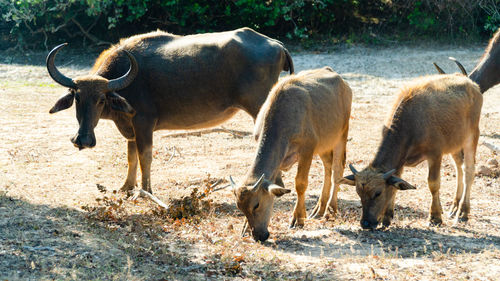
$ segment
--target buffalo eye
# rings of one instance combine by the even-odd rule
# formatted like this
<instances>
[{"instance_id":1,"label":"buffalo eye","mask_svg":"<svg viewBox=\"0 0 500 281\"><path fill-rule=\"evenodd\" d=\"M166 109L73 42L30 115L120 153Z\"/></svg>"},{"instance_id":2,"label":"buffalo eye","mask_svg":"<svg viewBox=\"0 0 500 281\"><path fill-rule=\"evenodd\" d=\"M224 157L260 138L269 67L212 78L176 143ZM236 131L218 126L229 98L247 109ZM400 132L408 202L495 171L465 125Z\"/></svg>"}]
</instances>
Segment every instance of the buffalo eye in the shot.
<instances>
[{"instance_id":1,"label":"buffalo eye","mask_svg":"<svg viewBox=\"0 0 500 281\"><path fill-rule=\"evenodd\" d=\"M374 196L373 199L374 199L380 196L381 195L381 191L377 191Z\"/></svg>"},{"instance_id":2,"label":"buffalo eye","mask_svg":"<svg viewBox=\"0 0 500 281\"><path fill-rule=\"evenodd\" d=\"M106 98L103 97L99 98L98 103L99 105L103 105L105 103L105 99Z\"/></svg>"},{"instance_id":3,"label":"buffalo eye","mask_svg":"<svg viewBox=\"0 0 500 281\"><path fill-rule=\"evenodd\" d=\"M255 210L259 207L259 203L258 203L254 206L253 210Z\"/></svg>"}]
</instances>

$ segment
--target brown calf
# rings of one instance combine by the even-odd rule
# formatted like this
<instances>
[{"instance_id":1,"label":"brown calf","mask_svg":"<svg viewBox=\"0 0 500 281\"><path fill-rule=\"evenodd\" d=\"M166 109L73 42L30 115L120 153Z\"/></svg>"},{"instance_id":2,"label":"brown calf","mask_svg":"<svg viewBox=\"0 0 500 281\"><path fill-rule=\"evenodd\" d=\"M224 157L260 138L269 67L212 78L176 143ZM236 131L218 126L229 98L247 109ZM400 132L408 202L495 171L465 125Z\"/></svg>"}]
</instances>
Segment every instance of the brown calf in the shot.
<instances>
[{"instance_id":1,"label":"brown calf","mask_svg":"<svg viewBox=\"0 0 500 281\"><path fill-rule=\"evenodd\" d=\"M478 85L465 76L458 75L436 75L418 79L410 86L403 90L397 99L382 132L383 137L374 159L368 167L359 172L350 164L353 174L342 179L342 183L355 185L363 207L361 226L368 229L376 228L382 220L383 226L389 226L393 217L395 195L397 190L416 189L412 185L400 178L404 166L414 166L427 159L429 168L428 185L432 195L432 202L430 210L430 224L442 224L442 210L439 197L441 160L444 154L451 154L456 164L457 178L457 190L450 216L457 214L457 220L467 221L470 208L470 192L474 177L475 153L479 135L479 122L482 103L482 97Z\"/></svg>"},{"instance_id":2,"label":"brown calf","mask_svg":"<svg viewBox=\"0 0 500 281\"><path fill-rule=\"evenodd\" d=\"M328 206L334 214L337 209L337 194L345 163L345 157L352 96L351 89L338 74L328 67L320 69L303 71L296 75L292 75L279 81L272 90L258 115L254 132L259 142L254 162L243 184L238 187L232 182L238 208L244 213L255 240L264 241L270 235L267 229L271 215L274 199L291 191L282 187L280 171L290 169L294 163L299 162L295 183L298 198L290 227L302 226L306 217L305 200L305 193L308 183L308 175L313 155L319 154L323 162L325 173L322 194L312 214L314 216L322 216ZM332 165L333 169L334 190L331 194Z\"/></svg>"}]
</instances>

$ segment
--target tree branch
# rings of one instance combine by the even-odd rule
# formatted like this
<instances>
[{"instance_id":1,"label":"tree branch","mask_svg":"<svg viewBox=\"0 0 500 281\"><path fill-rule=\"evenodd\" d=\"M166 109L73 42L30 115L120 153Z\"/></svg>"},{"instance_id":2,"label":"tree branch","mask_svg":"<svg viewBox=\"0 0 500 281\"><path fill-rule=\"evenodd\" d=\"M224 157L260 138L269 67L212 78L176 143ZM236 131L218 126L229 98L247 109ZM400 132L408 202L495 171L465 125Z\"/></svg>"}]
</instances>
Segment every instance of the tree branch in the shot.
<instances>
[{"instance_id":1,"label":"tree branch","mask_svg":"<svg viewBox=\"0 0 500 281\"><path fill-rule=\"evenodd\" d=\"M71 18L71 21L78 27L85 37L89 39L97 45L111 45L112 43L105 41L99 39L85 30L82 26L75 18Z\"/></svg>"}]
</instances>

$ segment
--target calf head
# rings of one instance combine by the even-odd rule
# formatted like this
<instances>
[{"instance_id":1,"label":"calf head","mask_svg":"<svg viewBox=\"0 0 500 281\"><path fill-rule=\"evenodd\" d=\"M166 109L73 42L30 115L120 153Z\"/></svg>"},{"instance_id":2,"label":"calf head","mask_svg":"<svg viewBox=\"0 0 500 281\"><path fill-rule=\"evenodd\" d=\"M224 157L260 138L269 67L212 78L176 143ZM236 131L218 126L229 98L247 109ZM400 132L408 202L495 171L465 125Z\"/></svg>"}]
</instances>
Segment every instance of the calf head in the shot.
<instances>
[{"instance_id":1,"label":"calf head","mask_svg":"<svg viewBox=\"0 0 500 281\"><path fill-rule=\"evenodd\" d=\"M383 173L371 167L367 167L359 173L351 164L349 166L353 174L345 177L341 179L340 183L348 184L356 187L356 191L361 200L362 206L362 217L360 222L363 229L375 229L383 218L387 209L392 208L391 203L395 198L396 190L416 189L415 187L398 177L394 176L395 171L394 169L387 172Z\"/></svg>"},{"instance_id":2,"label":"calf head","mask_svg":"<svg viewBox=\"0 0 500 281\"><path fill-rule=\"evenodd\" d=\"M134 79L138 71L138 66L136 61L132 54L124 50L130 61L130 68L126 74L119 78L109 80L98 75L89 75L77 77L73 79L65 76L56 68L54 62L57 52L67 44L65 43L54 48L47 56L47 69L52 79L61 85L69 88L68 94L61 97L50 110L51 114L69 108L75 100L76 115L79 125L79 129L77 133L70 141L79 149L95 147L96 142L94 130L105 108L127 114L133 115L135 112L126 100L115 92L128 86Z\"/></svg>"},{"instance_id":3,"label":"calf head","mask_svg":"<svg viewBox=\"0 0 500 281\"><path fill-rule=\"evenodd\" d=\"M263 174L254 184L238 187L231 178L231 183L236 199L237 207L243 212L247 219L253 238L257 241L264 241L268 239L269 235L268 226L271 216L275 197L279 197L287 193L291 193L291 190L279 186L265 179Z\"/></svg>"}]
</instances>

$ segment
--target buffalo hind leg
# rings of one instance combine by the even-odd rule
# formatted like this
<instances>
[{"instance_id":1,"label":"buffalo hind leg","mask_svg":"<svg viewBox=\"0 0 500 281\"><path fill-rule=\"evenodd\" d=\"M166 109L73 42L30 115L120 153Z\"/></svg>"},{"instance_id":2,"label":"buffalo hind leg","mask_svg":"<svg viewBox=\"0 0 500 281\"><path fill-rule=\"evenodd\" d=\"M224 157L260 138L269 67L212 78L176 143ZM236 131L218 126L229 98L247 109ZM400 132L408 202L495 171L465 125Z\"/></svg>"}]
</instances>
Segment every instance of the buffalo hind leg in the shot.
<instances>
[{"instance_id":1,"label":"buffalo hind leg","mask_svg":"<svg viewBox=\"0 0 500 281\"><path fill-rule=\"evenodd\" d=\"M320 156L323 164L324 170L324 179L323 183L322 192L318 201L316 205L310 214L309 218L318 218L324 216L325 212L330 196L332 181L332 168L333 152L329 151L321 155Z\"/></svg>"},{"instance_id":2,"label":"buffalo hind leg","mask_svg":"<svg viewBox=\"0 0 500 281\"><path fill-rule=\"evenodd\" d=\"M430 225L442 225L442 209L439 196L440 184L440 170L442 158L442 155L436 155L433 157L428 157L428 167L429 171L428 176L428 184L430 191L432 195L432 200L430 210Z\"/></svg>"},{"instance_id":3,"label":"buffalo hind leg","mask_svg":"<svg viewBox=\"0 0 500 281\"><path fill-rule=\"evenodd\" d=\"M124 192L128 192L134 189L137 185L137 167L138 163L137 150L137 146L135 140L127 140L127 152L128 166L128 170L127 177L124 184L123 185L120 190Z\"/></svg>"},{"instance_id":4,"label":"buffalo hind leg","mask_svg":"<svg viewBox=\"0 0 500 281\"><path fill-rule=\"evenodd\" d=\"M297 174L295 178L295 186L297 194L297 201L295 206L292 220L290 224L290 228L303 226L305 221L306 216L305 201L305 192L307 188L308 182L308 176L313 155L313 151L311 148L310 151L304 151L300 154L298 164ZM313 146L305 146L308 147L315 147Z\"/></svg>"},{"instance_id":5,"label":"buffalo hind leg","mask_svg":"<svg viewBox=\"0 0 500 281\"><path fill-rule=\"evenodd\" d=\"M451 155L455 163L456 176L457 180L457 186L456 191L455 198L448 214L450 218L454 217L456 215L460 201L462 197L464 184L464 165L463 167L464 159L464 154L463 150L462 150L457 153Z\"/></svg>"},{"instance_id":6,"label":"buffalo hind leg","mask_svg":"<svg viewBox=\"0 0 500 281\"><path fill-rule=\"evenodd\" d=\"M333 176L334 188L332 193L331 193L328 205L328 212L334 216L337 214L338 208L338 204L337 199L340 186L339 181L342 179L346 161L346 151L347 137L348 127L343 136L341 141L337 144L333 152Z\"/></svg>"},{"instance_id":7,"label":"buffalo hind leg","mask_svg":"<svg viewBox=\"0 0 500 281\"><path fill-rule=\"evenodd\" d=\"M464 189L458 208L459 212L456 218L457 222L459 221L466 222L470 211L470 194L472 185L474 180L475 172L475 157L477 146L479 134L479 129L476 129L473 136L469 140L464 147L465 176L465 184Z\"/></svg>"}]
</instances>

